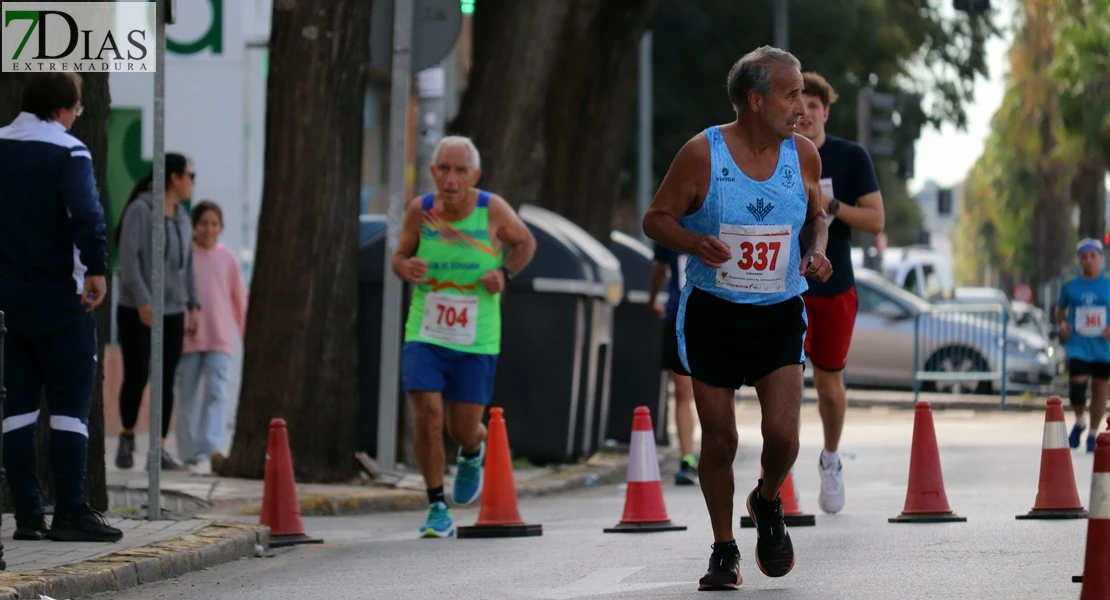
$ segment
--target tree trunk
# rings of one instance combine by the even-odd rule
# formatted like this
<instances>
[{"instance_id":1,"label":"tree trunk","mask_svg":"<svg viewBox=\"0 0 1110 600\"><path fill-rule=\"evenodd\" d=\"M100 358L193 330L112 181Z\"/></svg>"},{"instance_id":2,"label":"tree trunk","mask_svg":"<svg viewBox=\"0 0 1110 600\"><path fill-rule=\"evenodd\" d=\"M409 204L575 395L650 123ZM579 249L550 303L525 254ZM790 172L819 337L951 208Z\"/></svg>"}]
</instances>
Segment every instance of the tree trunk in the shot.
<instances>
[{"instance_id":1,"label":"tree trunk","mask_svg":"<svg viewBox=\"0 0 1110 600\"><path fill-rule=\"evenodd\" d=\"M1106 233L1105 204L1105 169L1092 161L1081 165L1071 183L1071 199L1078 204L1080 211L1079 236L1083 238L1093 238L1101 241Z\"/></svg>"},{"instance_id":2,"label":"tree trunk","mask_svg":"<svg viewBox=\"0 0 1110 600\"><path fill-rule=\"evenodd\" d=\"M576 223L600 240L608 240L618 199L621 169L634 116L638 44L660 0L571 0L556 2L520 2L512 0L490 0L474 13L474 66L459 114L450 129L470 135L482 153L482 186L504 196L514 206L526 202L548 207Z\"/></svg>"},{"instance_id":3,"label":"tree trunk","mask_svg":"<svg viewBox=\"0 0 1110 600\"><path fill-rule=\"evenodd\" d=\"M93 398L89 418L89 439L86 495L90 505L101 511L108 509L105 469L103 391L103 367L104 345L110 334L110 310L111 298L110 293L96 313L99 358L93 388ZM104 183L107 158L107 123L110 106L108 73L82 73L82 103L85 110L69 132L86 144L92 156L95 176L102 206L107 210ZM44 400L37 431L39 470L45 505L53 504L52 470L49 461L49 413ZM0 80L0 125L7 125L19 112L24 75L7 72ZM11 511L10 493L5 490L5 511Z\"/></svg>"},{"instance_id":4,"label":"tree trunk","mask_svg":"<svg viewBox=\"0 0 1110 600\"><path fill-rule=\"evenodd\" d=\"M362 145L362 119L369 60L370 3L365 0L306 0L274 3L267 98L265 174L256 263L252 280L244 356L243 381L232 448L222 474L256 479L264 476L270 420L279 417L286 421L295 474L299 481L321 482L345 480L356 474L356 339L358 219Z\"/></svg>"}]
</instances>

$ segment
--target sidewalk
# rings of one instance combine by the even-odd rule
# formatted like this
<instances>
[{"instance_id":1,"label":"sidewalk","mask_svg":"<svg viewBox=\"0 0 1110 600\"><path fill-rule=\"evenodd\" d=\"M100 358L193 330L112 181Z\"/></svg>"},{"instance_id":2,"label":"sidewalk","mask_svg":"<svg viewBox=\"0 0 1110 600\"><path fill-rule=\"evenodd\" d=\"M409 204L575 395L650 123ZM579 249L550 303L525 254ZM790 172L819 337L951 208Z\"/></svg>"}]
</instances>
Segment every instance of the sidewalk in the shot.
<instances>
[{"instance_id":1,"label":"sidewalk","mask_svg":"<svg viewBox=\"0 0 1110 600\"><path fill-rule=\"evenodd\" d=\"M394 477L380 483L365 477L347 484L320 484L298 483L296 489L302 516L354 515L396 510L418 510L426 507L426 491L420 473L408 473L397 482ZM586 461L579 464L513 469L518 497L523 498L546 495L587 486L623 482L627 471L628 447L617 447L602 450ZM203 501L206 507L200 514L232 514L242 516L256 516L260 514L264 481L195 474L187 471L162 471L159 484L163 493L183 494ZM106 475L111 497L141 496L138 492L148 488L148 476L144 468L146 458L136 459L136 468L126 471L118 470L113 463L118 438L106 440ZM145 436L136 436L136 457L145 457L147 442ZM452 489L454 467L445 478L446 490ZM665 463L670 453L669 448L657 448ZM175 452L173 435L167 441L167 450Z\"/></svg>"},{"instance_id":2,"label":"sidewalk","mask_svg":"<svg viewBox=\"0 0 1110 600\"><path fill-rule=\"evenodd\" d=\"M1045 410L1047 395L1035 395L1007 394L1004 410L1000 395L953 394L921 392L917 400L929 402L933 410L968 410L981 411L1002 410L1041 411ZM855 388L847 388L848 407L861 408L882 407L912 410L915 406L913 391L859 389ZM742 401L756 401L755 390L746 386L738 393L737 398ZM808 386L803 391L803 399L804 403L817 402L817 393L815 388Z\"/></svg>"},{"instance_id":3,"label":"sidewalk","mask_svg":"<svg viewBox=\"0 0 1110 600\"><path fill-rule=\"evenodd\" d=\"M8 569L0 574L0 600L38 599L42 594L59 600L125 589L141 584L161 580L259 554L268 545L269 529L250 524L193 519L178 521L150 521L110 517L109 522L125 531L123 539L116 543L68 543L48 541L16 541L11 539L15 526L12 514L4 514L1 535Z\"/></svg>"}]
</instances>

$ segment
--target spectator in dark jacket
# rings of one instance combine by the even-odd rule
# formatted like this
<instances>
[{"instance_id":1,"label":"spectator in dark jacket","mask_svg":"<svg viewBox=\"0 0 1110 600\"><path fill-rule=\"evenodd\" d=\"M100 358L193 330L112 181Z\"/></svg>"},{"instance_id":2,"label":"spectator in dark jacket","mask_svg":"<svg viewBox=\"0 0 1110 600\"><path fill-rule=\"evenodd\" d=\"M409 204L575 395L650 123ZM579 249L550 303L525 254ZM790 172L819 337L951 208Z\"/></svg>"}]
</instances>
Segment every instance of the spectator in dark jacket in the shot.
<instances>
[{"instance_id":1,"label":"spectator in dark jacket","mask_svg":"<svg viewBox=\"0 0 1110 600\"><path fill-rule=\"evenodd\" d=\"M16 530L13 536L16 540L118 541L123 535L85 502L89 418L97 358L96 322L91 311L103 302L106 292L106 229L88 149L67 131L81 113L81 79L73 73L35 73L27 76L20 113L9 126L0 128L0 308L5 314L8 331L5 341L4 369L7 392L3 423L3 457L15 507ZM35 432L44 390L50 417L52 462L56 500L51 527L47 531L37 473Z\"/></svg>"}]
</instances>

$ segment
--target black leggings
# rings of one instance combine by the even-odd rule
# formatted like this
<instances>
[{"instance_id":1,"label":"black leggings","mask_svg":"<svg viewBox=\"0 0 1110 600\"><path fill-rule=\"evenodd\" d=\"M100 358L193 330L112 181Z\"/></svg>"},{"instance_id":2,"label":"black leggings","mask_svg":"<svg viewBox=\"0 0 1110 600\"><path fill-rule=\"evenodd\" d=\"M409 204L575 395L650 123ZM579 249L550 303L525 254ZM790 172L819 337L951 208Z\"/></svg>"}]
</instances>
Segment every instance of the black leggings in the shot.
<instances>
[{"instance_id":1,"label":"black leggings","mask_svg":"<svg viewBox=\"0 0 1110 600\"><path fill-rule=\"evenodd\" d=\"M144 391L149 379L151 352L151 329L140 322L138 309L121 306L117 306L117 324L123 362L123 378L119 400L121 423L124 429L133 429L136 425ZM164 315L164 336L162 402L162 438L168 435L174 404L174 386L176 369L182 353L184 337L184 313Z\"/></svg>"}]
</instances>

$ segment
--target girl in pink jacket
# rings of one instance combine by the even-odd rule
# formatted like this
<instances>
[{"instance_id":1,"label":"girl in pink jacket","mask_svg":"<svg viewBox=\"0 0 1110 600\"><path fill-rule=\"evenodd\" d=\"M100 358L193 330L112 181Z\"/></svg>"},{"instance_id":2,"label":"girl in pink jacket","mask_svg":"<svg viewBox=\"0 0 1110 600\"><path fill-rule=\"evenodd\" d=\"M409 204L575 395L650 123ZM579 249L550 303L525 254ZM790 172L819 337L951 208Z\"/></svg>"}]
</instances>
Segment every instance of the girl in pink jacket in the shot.
<instances>
[{"instance_id":1,"label":"girl in pink jacket","mask_svg":"<svg viewBox=\"0 0 1110 600\"><path fill-rule=\"evenodd\" d=\"M194 233L193 264L200 307L196 332L185 337L182 357L178 370L179 401L175 426L178 455L186 464L199 472L211 473L211 462L222 460L226 437L226 414L228 395L228 375L236 341L245 334L247 295L236 256L217 239L223 227L222 209L212 201L206 200L195 205L191 215ZM204 394L197 395L203 381Z\"/></svg>"}]
</instances>

